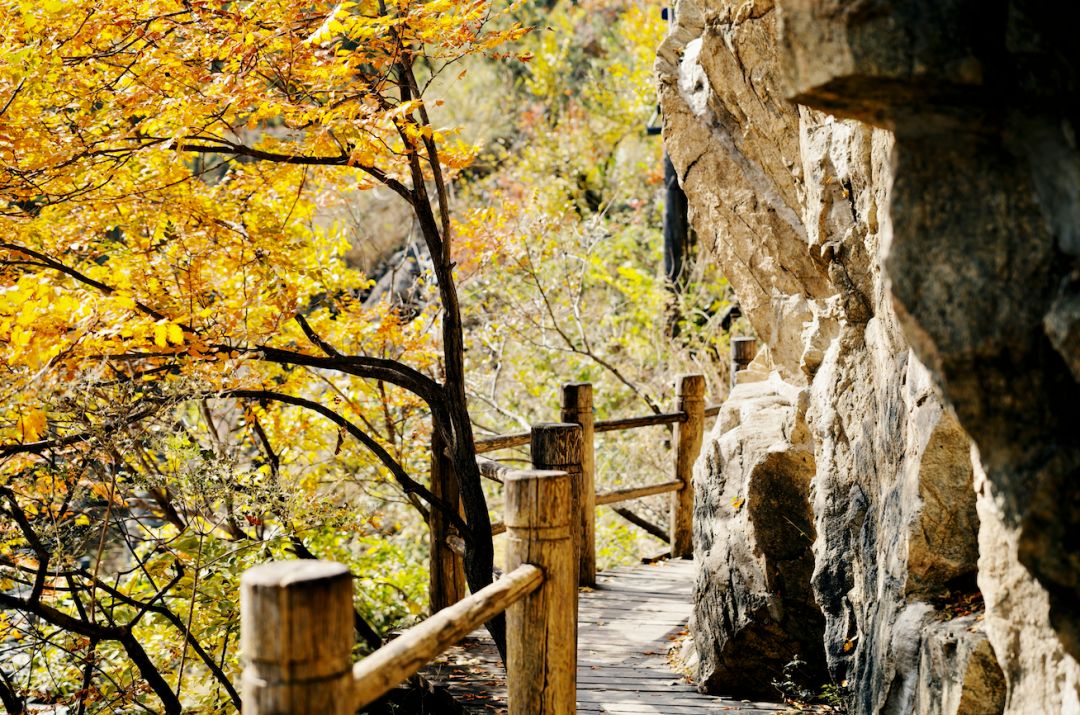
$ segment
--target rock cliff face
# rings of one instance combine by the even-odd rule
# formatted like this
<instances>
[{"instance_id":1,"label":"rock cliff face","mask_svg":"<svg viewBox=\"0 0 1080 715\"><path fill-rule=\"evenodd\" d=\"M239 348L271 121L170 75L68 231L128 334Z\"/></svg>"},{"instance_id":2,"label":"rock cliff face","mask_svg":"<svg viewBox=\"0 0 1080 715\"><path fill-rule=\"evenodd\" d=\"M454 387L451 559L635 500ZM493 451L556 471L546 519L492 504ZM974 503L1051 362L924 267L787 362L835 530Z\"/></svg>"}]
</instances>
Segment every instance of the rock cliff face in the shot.
<instances>
[{"instance_id":1,"label":"rock cliff face","mask_svg":"<svg viewBox=\"0 0 1080 715\"><path fill-rule=\"evenodd\" d=\"M827 671L855 713L999 713L1080 712L1080 437L1080 160L1068 108L1078 106L1073 49L1058 29L1065 20L1037 3L936 0L680 0L671 35L659 51L658 71L667 147L690 202L693 225L733 285L764 348L730 395L697 468L696 549L701 566L693 631L703 686L761 697L797 654L810 681Z\"/></svg>"}]
</instances>

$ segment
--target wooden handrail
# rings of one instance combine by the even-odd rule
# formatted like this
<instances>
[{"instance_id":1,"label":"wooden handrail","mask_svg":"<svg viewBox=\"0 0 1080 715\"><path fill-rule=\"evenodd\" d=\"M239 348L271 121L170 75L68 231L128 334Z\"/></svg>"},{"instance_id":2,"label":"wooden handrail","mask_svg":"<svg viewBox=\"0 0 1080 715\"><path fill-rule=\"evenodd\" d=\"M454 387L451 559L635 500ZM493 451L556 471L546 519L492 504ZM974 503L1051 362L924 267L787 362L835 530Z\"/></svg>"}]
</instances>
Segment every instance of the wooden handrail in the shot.
<instances>
[{"instance_id":1,"label":"wooden handrail","mask_svg":"<svg viewBox=\"0 0 1080 715\"><path fill-rule=\"evenodd\" d=\"M674 412L641 417L593 422L590 384L577 383L564 386L561 424L476 441L477 454L531 443L534 463L558 470L514 470L490 459L477 458L482 474L505 484L506 521L493 524L493 533L509 532L507 562L509 573L487 587L444 608L356 665L352 664L352 577L342 564L310 561L268 564L247 571L241 580L241 638L245 661L243 699L245 715L276 713L347 715L373 702L485 622L506 611L509 715L564 715L575 711L577 582L587 583L595 570L584 547L594 518L592 504L607 504L671 492L671 556L684 557L691 553L692 465L700 451L704 419L719 413L719 406L703 407L704 379L699 374L679 377ZM674 481L597 493L591 485L591 437L593 433L673 423ZM443 444L433 440L433 489L454 503L458 488ZM449 542L448 531L432 522L433 554ZM583 434L590 434L588 449L583 445Z\"/></svg>"},{"instance_id":2,"label":"wooden handrail","mask_svg":"<svg viewBox=\"0 0 1080 715\"><path fill-rule=\"evenodd\" d=\"M573 466L572 471L581 473L581 487L576 489L582 521L577 540L581 542L579 583L584 586L595 584L594 513L595 506L612 504L665 493L672 493L670 524L673 556L688 556L692 550L691 533L693 498L691 483L693 463L700 450L705 419L719 415L721 405L704 406L704 378L699 375L683 375L677 379L675 409L669 412L643 416L594 421L592 387L589 383L568 383L563 386L561 416L564 422L579 425L582 429L581 464ZM675 453L673 480L656 484L599 492L595 491L595 459L593 455L594 433L641 428L667 424L674 425L673 442ZM476 440L477 454L520 445L535 440L535 430ZM477 456L482 476L500 482L509 468L491 460ZM547 468L546 457L536 455L534 443L532 457L536 468ZM494 522L492 536L504 533L505 525ZM568 465L557 465L561 470Z\"/></svg>"},{"instance_id":3,"label":"wooden handrail","mask_svg":"<svg viewBox=\"0 0 1080 715\"><path fill-rule=\"evenodd\" d=\"M680 411L635 417L610 419L593 422L594 432L605 432L634 429L642 427L686 422L687 413ZM475 440L475 452L480 454L529 444L531 439L531 431L519 432L483 438ZM709 406L704 409L704 416L708 418L717 416L722 406L718 404Z\"/></svg>"},{"instance_id":4,"label":"wooden handrail","mask_svg":"<svg viewBox=\"0 0 1080 715\"><path fill-rule=\"evenodd\" d=\"M597 493L596 498L596 505L602 505L611 504L658 494L678 491L683 488L683 482L676 480L656 484L615 490Z\"/></svg>"},{"instance_id":5,"label":"wooden handrail","mask_svg":"<svg viewBox=\"0 0 1080 715\"><path fill-rule=\"evenodd\" d=\"M632 487L595 493L595 502L596 506L613 504L663 493L676 492L684 488L683 484L679 479L660 483L638 487ZM506 525L501 522L493 522L492 527L492 536L498 535L506 532Z\"/></svg>"},{"instance_id":6,"label":"wooden handrail","mask_svg":"<svg viewBox=\"0 0 1080 715\"><path fill-rule=\"evenodd\" d=\"M560 421L581 427L581 446L573 451L581 456L552 463L531 445L530 452L535 467L562 469L581 476L572 480L579 523L574 538L578 555L578 584L588 586L595 584L595 506L611 505L644 497L670 493L669 540L672 557L688 557L692 552L692 524L693 504L692 467L699 453L706 419L719 415L721 405L704 406L704 378L700 375L680 375L676 381L675 399L666 413L596 421L594 417L593 387L588 383L567 383L562 386ZM594 447L596 433L619 431L659 425L672 425L671 438L673 462L670 480L656 484L597 492ZM460 548L454 549L454 534L445 519L435 517L437 510L432 510L431 557L431 603L434 611L464 597L465 589ZM481 477L502 484L512 468L480 455L490 452L530 444L536 437L534 428L528 431L482 438L474 441ZM448 495L456 494L457 485L450 464L450 454L445 445L438 445L443 457L433 461L433 489L437 478ZM492 526L492 537L506 532L505 522L494 522ZM552 443L553 449L563 449L564 445Z\"/></svg>"},{"instance_id":7,"label":"wooden handrail","mask_svg":"<svg viewBox=\"0 0 1080 715\"><path fill-rule=\"evenodd\" d=\"M513 471L517 471L516 469L496 461L481 457L477 457L477 463L482 477L484 477L496 482L501 483L505 480L505 475Z\"/></svg>"},{"instance_id":8,"label":"wooden handrail","mask_svg":"<svg viewBox=\"0 0 1080 715\"><path fill-rule=\"evenodd\" d=\"M241 578L241 639L244 662L242 704L245 715L350 715L374 702L476 628L505 612L509 715L572 715L575 711L576 675L576 610L565 606L577 597L572 477L561 471L519 470L506 474L507 574L492 584L429 617L359 663L353 664L353 577L342 563L308 560L268 563L247 570Z\"/></svg>"},{"instance_id":9,"label":"wooden handrail","mask_svg":"<svg viewBox=\"0 0 1080 715\"><path fill-rule=\"evenodd\" d=\"M680 423L685 421L687 417L686 412L678 411L679 412L662 413L637 417L615 419L598 421L594 422L594 431L599 432L604 432L634 429L649 426Z\"/></svg>"},{"instance_id":10,"label":"wooden handrail","mask_svg":"<svg viewBox=\"0 0 1080 715\"><path fill-rule=\"evenodd\" d=\"M530 443L531 437L531 430L523 432L513 433L475 440L475 450L477 454L513 447L526 445Z\"/></svg>"},{"instance_id":11,"label":"wooden handrail","mask_svg":"<svg viewBox=\"0 0 1080 715\"><path fill-rule=\"evenodd\" d=\"M353 666L353 696L355 710L365 707L420 670L428 663L471 632L527 595L538 589L544 580L543 571L532 564L522 564L487 587L440 611L419 624L409 629L392 641Z\"/></svg>"},{"instance_id":12,"label":"wooden handrail","mask_svg":"<svg viewBox=\"0 0 1080 715\"><path fill-rule=\"evenodd\" d=\"M674 480L656 484L595 493L595 505L608 505L659 494L679 491L684 488L682 481ZM502 522L492 522L492 536L505 533L506 525Z\"/></svg>"}]
</instances>

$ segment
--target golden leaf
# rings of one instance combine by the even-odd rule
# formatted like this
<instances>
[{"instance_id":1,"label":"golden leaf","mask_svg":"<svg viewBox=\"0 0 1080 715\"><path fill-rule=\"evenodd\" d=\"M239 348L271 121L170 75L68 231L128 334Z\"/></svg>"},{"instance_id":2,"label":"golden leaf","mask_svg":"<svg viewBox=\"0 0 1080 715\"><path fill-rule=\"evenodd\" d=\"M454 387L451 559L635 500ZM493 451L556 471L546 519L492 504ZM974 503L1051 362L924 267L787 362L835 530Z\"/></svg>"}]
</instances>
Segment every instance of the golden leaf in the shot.
<instances>
[{"instance_id":1,"label":"golden leaf","mask_svg":"<svg viewBox=\"0 0 1080 715\"><path fill-rule=\"evenodd\" d=\"M167 339L168 343L176 345L183 345L184 341L184 337L182 328L176 324L170 323L167 327Z\"/></svg>"},{"instance_id":2,"label":"golden leaf","mask_svg":"<svg viewBox=\"0 0 1080 715\"><path fill-rule=\"evenodd\" d=\"M36 441L45 433L47 426L47 417L45 411L38 409L30 412L20 417L19 422L19 429L23 443Z\"/></svg>"}]
</instances>

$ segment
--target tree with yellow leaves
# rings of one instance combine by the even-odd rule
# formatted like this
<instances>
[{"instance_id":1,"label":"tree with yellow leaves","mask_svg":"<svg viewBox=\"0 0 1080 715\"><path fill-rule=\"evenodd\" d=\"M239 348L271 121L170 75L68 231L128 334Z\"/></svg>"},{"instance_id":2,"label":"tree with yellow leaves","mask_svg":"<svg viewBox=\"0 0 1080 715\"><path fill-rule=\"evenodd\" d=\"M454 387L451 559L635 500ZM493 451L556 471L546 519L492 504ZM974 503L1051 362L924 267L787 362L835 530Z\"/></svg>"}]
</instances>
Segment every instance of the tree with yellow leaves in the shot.
<instances>
[{"instance_id":1,"label":"tree with yellow leaves","mask_svg":"<svg viewBox=\"0 0 1080 715\"><path fill-rule=\"evenodd\" d=\"M236 706L227 598L238 568L285 551L313 556L304 515L318 503L331 510L351 494L333 485L329 462L370 469L371 457L417 510L441 509L465 540L468 585L475 590L492 581L491 525L476 463L465 389L461 308L457 292L449 184L475 151L451 130L433 125L428 86L467 55L494 52L526 31L486 0L371 0L332 2L317 0L3 0L0 9L0 342L5 392L0 411L0 504L7 517L0 526L0 646L37 636L18 673L0 670L0 701L17 713L21 677L48 648L66 654L65 673L49 687L81 711L140 709L178 713L189 696L208 712ZM408 206L430 260L437 304L409 323L388 303L364 306L369 279L343 261L347 242L320 217L344 195L366 189L390 191ZM402 445L427 438L422 420L428 413L459 478L464 515L411 476L417 460ZM342 515L339 528L378 534L386 525ZM379 636L358 611L358 630L374 646ZM210 685L184 687L196 668ZM347 454L350 439L370 457ZM441 325L434 342L424 325Z\"/></svg>"}]
</instances>

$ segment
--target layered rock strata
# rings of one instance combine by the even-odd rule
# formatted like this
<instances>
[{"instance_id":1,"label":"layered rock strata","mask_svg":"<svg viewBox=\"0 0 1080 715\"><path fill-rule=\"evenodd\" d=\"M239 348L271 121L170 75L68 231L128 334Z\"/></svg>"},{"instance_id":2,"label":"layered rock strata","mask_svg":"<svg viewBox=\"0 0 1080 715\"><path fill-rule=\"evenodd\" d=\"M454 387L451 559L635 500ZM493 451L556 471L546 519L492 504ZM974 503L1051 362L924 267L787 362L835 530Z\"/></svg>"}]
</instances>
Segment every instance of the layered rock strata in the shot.
<instances>
[{"instance_id":1,"label":"layered rock strata","mask_svg":"<svg viewBox=\"0 0 1080 715\"><path fill-rule=\"evenodd\" d=\"M1012 713L1076 711L1080 535L1080 472L1080 312L1080 172L1071 120L1061 109L1076 87L1068 49L1040 5L935 1L683 0L657 63L667 148L690 202L693 226L735 288L745 314L766 348L730 397L695 470L697 555L702 565L693 628L703 686L761 697L763 685L783 678L783 664L798 656L812 673L824 666L854 712ZM969 434L982 454L972 467Z\"/></svg>"}]
</instances>

